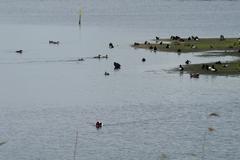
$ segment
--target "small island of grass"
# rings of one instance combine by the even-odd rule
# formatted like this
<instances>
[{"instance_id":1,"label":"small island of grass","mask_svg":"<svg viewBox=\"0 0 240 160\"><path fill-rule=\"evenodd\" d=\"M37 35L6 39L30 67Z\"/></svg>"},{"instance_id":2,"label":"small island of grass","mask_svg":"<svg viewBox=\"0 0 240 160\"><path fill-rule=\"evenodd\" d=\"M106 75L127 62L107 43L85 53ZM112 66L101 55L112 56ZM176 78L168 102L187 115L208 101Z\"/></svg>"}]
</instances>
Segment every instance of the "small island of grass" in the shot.
<instances>
[{"instance_id":1,"label":"small island of grass","mask_svg":"<svg viewBox=\"0 0 240 160\"><path fill-rule=\"evenodd\" d=\"M192 36L187 38L183 38L176 36L171 36L170 39L159 39L158 37L150 42L146 41L142 43L135 42L132 46L132 47L137 48L150 49L148 50L157 51L174 52L183 53L196 52L215 51L213 50L222 51L235 51L240 52L240 38L226 38L222 35L221 34L220 38L200 38Z\"/></svg>"},{"instance_id":2,"label":"small island of grass","mask_svg":"<svg viewBox=\"0 0 240 160\"><path fill-rule=\"evenodd\" d=\"M226 38L222 35L218 38L200 38L196 36L192 36L187 38L182 38L178 36L172 36L168 39L161 39L157 37L150 42L146 41L142 43L135 42L131 47L138 48L147 49L155 52L159 51L170 52L185 53L189 53L202 52L203 54L199 56L235 56L240 57L240 38ZM197 73L197 75L201 74L222 75L231 75L240 74L240 60L237 60L229 62L219 62L221 61L210 63L192 64L188 63L185 65L180 65L179 68L176 68L173 70L193 74Z\"/></svg>"},{"instance_id":3,"label":"small island of grass","mask_svg":"<svg viewBox=\"0 0 240 160\"><path fill-rule=\"evenodd\" d=\"M207 75L233 75L240 74L240 60L236 60L238 61L226 62L221 62L219 61L211 63L205 63L195 64L181 65L182 69L177 68L173 69L176 71L180 71L182 73L184 72L192 74L193 73L195 73Z\"/></svg>"}]
</instances>

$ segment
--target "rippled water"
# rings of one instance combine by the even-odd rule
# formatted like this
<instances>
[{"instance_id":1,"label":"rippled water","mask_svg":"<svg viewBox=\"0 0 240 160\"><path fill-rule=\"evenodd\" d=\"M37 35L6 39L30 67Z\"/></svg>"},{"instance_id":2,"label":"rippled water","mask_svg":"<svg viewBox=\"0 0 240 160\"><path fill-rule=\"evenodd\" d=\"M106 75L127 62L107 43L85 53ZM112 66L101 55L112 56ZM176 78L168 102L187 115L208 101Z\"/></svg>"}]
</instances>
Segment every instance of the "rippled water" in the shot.
<instances>
[{"instance_id":1,"label":"rippled water","mask_svg":"<svg viewBox=\"0 0 240 160\"><path fill-rule=\"evenodd\" d=\"M76 132L78 129L79 135L76 159L93 159L104 160L117 159L146 160L184 159L235 160L240 159L239 91L240 87L239 76L205 76L201 75L199 79L189 79L190 75L166 72L189 59L194 63L210 61L237 59L233 57L208 58L198 57L193 54L179 55L172 53L154 53L144 50L131 48L130 44L136 41L142 41L153 38L157 35L161 37L168 37L173 34L177 34L181 36L197 35L201 37L218 37L221 33L228 37L238 37L240 32L239 11L240 1L213 1L156 0L149 1L143 0L121 1L113 0L92 1L63 0L1 0L0 7L0 114L0 142L6 141L5 145L0 145L0 159L9 160L23 159L28 160L67 160L73 159L73 155ZM99 54L109 54L109 59L98 60L89 58ZM102 129L96 130L94 125L97 120L103 121L104 125ZM113 70L114 60L122 64L122 69L118 71ZM78 27L78 17L80 8L82 8L82 27ZM60 40L60 45L56 46L47 44L49 40ZM113 42L117 46L111 51L108 47L108 42ZM217 112L220 117L207 117L210 112ZM24 53L20 55L14 52L19 49L23 49ZM82 62L75 61L82 57L87 59ZM215 128L214 132L208 132L209 127ZM146 57L146 63L141 62L142 57ZM110 76L104 76L105 71L109 72Z\"/></svg>"}]
</instances>

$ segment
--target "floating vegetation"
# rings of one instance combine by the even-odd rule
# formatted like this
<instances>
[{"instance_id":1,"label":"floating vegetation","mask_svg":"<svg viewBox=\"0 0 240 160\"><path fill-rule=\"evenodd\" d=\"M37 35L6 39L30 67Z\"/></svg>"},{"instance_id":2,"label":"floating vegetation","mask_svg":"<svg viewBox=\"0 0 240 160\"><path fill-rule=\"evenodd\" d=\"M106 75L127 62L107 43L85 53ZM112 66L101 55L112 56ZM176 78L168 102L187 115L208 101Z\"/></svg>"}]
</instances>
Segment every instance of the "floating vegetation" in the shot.
<instances>
[{"instance_id":1,"label":"floating vegetation","mask_svg":"<svg viewBox=\"0 0 240 160\"><path fill-rule=\"evenodd\" d=\"M210 128L209 126L208 131L211 132L215 131L215 129L211 127Z\"/></svg>"},{"instance_id":2,"label":"floating vegetation","mask_svg":"<svg viewBox=\"0 0 240 160\"><path fill-rule=\"evenodd\" d=\"M160 156L160 160L167 160L168 158L166 154L162 153Z\"/></svg>"}]
</instances>

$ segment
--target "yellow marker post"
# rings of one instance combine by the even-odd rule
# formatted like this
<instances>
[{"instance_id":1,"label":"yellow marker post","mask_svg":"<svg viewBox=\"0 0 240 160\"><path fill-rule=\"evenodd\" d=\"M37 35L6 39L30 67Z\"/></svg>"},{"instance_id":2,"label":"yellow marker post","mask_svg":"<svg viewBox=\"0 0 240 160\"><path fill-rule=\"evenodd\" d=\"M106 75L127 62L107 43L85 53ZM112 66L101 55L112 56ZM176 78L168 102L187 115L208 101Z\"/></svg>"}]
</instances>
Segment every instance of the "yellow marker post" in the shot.
<instances>
[{"instance_id":1,"label":"yellow marker post","mask_svg":"<svg viewBox=\"0 0 240 160\"><path fill-rule=\"evenodd\" d=\"M79 16L79 25L81 25L81 21L82 13L82 9L80 9Z\"/></svg>"}]
</instances>

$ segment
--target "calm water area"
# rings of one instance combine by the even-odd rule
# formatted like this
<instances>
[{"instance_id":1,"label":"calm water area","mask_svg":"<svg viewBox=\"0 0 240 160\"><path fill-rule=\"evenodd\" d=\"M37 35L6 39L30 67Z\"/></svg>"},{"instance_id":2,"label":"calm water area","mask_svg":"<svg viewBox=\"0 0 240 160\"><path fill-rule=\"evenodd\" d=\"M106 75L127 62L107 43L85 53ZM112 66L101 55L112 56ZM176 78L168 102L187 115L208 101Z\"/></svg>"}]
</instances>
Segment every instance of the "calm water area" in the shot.
<instances>
[{"instance_id":1,"label":"calm water area","mask_svg":"<svg viewBox=\"0 0 240 160\"><path fill-rule=\"evenodd\" d=\"M0 142L7 142L0 146L0 160L73 160L76 130L79 134L76 152L76 160L172 160L240 160L240 85L239 76L222 76L200 75L200 79L190 79L189 75L169 71L189 59L193 63L236 60L236 57L198 57L199 53L180 54L161 52L154 53L143 49L134 49L129 46L133 43L150 40L158 36L162 38L167 38L174 34L184 37L195 35L200 37L218 37L222 34L226 37L240 37L240 1L235 0L120 0L5 0L0 0ZM122 66L121 70L114 71L112 62L119 62ZM99 54L108 55L108 59L95 59L89 58ZM102 121L104 125L100 130L95 128L96 121ZM81 8L82 12L82 25L78 27L78 19ZM49 40L60 41L60 45L48 45ZM208 117L211 112L218 113L220 117ZM107 48L110 41L115 45L114 49ZM23 54L18 54L14 51L23 49ZM141 62L142 57L146 57L146 63ZM208 131L208 127L215 128L213 132ZM104 72L109 72L111 76L104 76ZM85 61L76 61L80 58L85 58Z\"/></svg>"}]
</instances>

